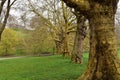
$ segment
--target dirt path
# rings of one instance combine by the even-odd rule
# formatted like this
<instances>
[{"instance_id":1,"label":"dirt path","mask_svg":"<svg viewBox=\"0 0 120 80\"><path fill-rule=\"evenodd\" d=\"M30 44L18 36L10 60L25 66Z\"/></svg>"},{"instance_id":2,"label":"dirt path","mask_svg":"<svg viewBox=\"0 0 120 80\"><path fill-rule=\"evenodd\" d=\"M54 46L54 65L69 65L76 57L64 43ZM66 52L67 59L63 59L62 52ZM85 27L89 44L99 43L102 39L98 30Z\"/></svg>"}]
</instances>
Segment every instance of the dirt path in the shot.
<instances>
[{"instance_id":1,"label":"dirt path","mask_svg":"<svg viewBox=\"0 0 120 80\"><path fill-rule=\"evenodd\" d=\"M27 57L25 56L21 56L19 57L10 57L0 58L0 60L12 59L21 58Z\"/></svg>"}]
</instances>

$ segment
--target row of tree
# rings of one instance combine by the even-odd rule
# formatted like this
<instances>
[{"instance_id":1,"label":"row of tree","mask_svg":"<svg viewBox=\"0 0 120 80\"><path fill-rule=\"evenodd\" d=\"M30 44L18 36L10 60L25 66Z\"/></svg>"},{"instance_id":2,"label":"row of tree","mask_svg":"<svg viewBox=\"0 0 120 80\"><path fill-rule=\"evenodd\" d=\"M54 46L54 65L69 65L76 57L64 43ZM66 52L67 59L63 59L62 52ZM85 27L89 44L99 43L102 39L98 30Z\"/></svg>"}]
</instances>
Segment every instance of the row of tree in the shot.
<instances>
[{"instance_id":1,"label":"row of tree","mask_svg":"<svg viewBox=\"0 0 120 80\"><path fill-rule=\"evenodd\" d=\"M104 1L96 0L61 0L63 1L55 0L38 0L34 1L30 0L26 0L29 1L25 4L27 4L26 9L23 8L22 10L27 10L27 12L24 11L24 16L21 16L22 21L23 19L23 24L25 28L27 28L26 34L27 32L27 38L26 40L28 51L32 50L34 54L41 52L42 48L49 44L50 45L51 43L52 47L55 45L56 53L62 54L64 57L71 56L71 60L74 62L81 63L83 62L83 46L84 40L89 41L90 46L89 55L89 59L87 68L85 72L79 79L80 80L120 80L120 64L119 59L117 53L116 45L115 30L114 24L115 14L116 13L118 0L102 0ZM16 0L12 2L9 1L11 0L7 0L8 4L5 19L1 20L1 27L0 32L2 33L5 27L9 13L9 12L11 5L13 5ZM27 16L28 12L28 11L34 13L34 18ZM0 8L2 12L4 2L6 0L2 0ZM9 50L5 48L5 52ZM29 20L26 18L29 17ZM88 25L89 23L89 27L88 29ZM88 42L86 45L88 46Z\"/></svg>"},{"instance_id":2,"label":"row of tree","mask_svg":"<svg viewBox=\"0 0 120 80\"><path fill-rule=\"evenodd\" d=\"M63 0L68 6L73 8L82 13L84 17L85 17L89 20L90 36L90 52L88 64L87 68L85 72L79 79L80 80L120 80L120 61L117 53L116 46L115 30L114 26L115 12L116 14L118 0L102 0L104 1L96 0Z\"/></svg>"},{"instance_id":3,"label":"row of tree","mask_svg":"<svg viewBox=\"0 0 120 80\"><path fill-rule=\"evenodd\" d=\"M47 27L48 30L49 28L49 33L50 33L55 45L56 51L56 53L61 54L65 57L70 56L71 56L71 60L74 62L81 63L83 62L83 57L82 53L83 53L82 49L83 44L82 44L84 39L86 38L86 40L87 43L84 45L88 46L88 36L86 37L87 33L88 27L87 19L79 12L74 9L67 7L63 1L55 0L46 1L46 0L41 1L39 0L35 2L30 0L28 0L30 9L30 11L34 12L41 20ZM39 5L39 2L44 3L41 5ZM37 7L36 4L36 3L38 3Z\"/></svg>"}]
</instances>

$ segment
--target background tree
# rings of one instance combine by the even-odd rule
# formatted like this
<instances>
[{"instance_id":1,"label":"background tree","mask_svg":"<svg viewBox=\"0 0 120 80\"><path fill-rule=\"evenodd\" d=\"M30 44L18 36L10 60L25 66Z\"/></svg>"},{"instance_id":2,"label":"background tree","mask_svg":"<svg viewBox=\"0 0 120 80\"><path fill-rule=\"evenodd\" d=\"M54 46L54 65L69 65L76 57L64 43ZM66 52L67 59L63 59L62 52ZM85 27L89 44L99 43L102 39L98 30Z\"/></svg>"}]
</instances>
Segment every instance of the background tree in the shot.
<instances>
[{"instance_id":1,"label":"background tree","mask_svg":"<svg viewBox=\"0 0 120 80\"><path fill-rule=\"evenodd\" d=\"M34 5L34 2L33 2L29 0L28 0L31 5L30 4L31 11L32 11L39 16L45 19L43 20L46 20L47 24L50 29L51 35L56 45L56 52L59 53L63 53L64 57L65 56L71 55L69 54L70 52L68 45L69 47L69 41L67 41L68 39L68 33L73 32L74 32L75 28L74 30L72 30L72 26L74 28L73 24L75 21L75 15L74 17L72 13L69 13L67 12L71 10L69 8L65 6L66 5L58 0L44 1L41 2L43 3L42 6L38 6ZM48 14L47 15L45 14L44 13L44 12ZM62 10L62 14L60 13ZM40 10L38 9L39 7L40 9ZM58 5L60 6L55 6ZM43 16L46 15L45 17ZM62 21L64 20L65 22ZM42 9L42 13L41 11Z\"/></svg>"},{"instance_id":2,"label":"background tree","mask_svg":"<svg viewBox=\"0 0 120 80\"><path fill-rule=\"evenodd\" d=\"M6 56L17 55L16 52L18 49L19 47L19 49L24 47L25 43L23 37L22 38L21 33L11 29L8 28L4 30L1 41L0 46L0 55L2 56Z\"/></svg>"},{"instance_id":3,"label":"background tree","mask_svg":"<svg viewBox=\"0 0 120 80\"><path fill-rule=\"evenodd\" d=\"M74 62L81 64L83 63L83 47L82 49L83 45L83 42L87 34L87 25L85 25L86 18L81 14L79 14L81 13L77 11L73 13L76 15L77 21L77 26L75 38L73 51L72 54L71 60Z\"/></svg>"},{"instance_id":4,"label":"background tree","mask_svg":"<svg viewBox=\"0 0 120 80\"><path fill-rule=\"evenodd\" d=\"M119 36L120 32L120 8L118 7L115 18L115 29L117 37L118 48L120 48L120 34ZM118 6L119 6L119 5L118 4Z\"/></svg>"},{"instance_id":5,"label":"background tree","mask_svg":"<svg viewBox=\"0 0 120 80\"><path fill-rule=\"evenodd\" d=\"M31 22L30 26L34 29L33 30L29 30L26 32L27 36L26 41L27 53L30 54L30 53L34 55L40 55L41 53L48 52L53 52L53 48L54 44L50 36L49 29L44 23L45 23L44 20L43 20L37 16L35 16L31 19L30 23ZM30 43L27 43L28 42Z\"/></svg>"}]
</instances>

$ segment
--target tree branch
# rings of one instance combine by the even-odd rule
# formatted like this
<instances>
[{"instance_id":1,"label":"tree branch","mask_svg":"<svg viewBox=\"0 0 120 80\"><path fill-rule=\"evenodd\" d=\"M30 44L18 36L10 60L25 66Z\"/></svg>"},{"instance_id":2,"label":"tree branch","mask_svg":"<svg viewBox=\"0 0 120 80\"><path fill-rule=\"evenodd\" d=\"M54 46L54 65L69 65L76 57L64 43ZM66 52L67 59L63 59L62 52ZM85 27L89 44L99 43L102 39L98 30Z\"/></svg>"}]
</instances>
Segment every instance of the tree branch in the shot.
<instances>
[{"instance_id":1,"label":"tree branch","mask_svg":"<svg viewBox=\"0 0 120 80\"><path fill-rule=\"evenodd\" d=\"M10 7L14 4L17 0L14 0L10 5Z\"/></svg>"},{"instance_id":2,"label":"tree branch","mask_svg":"<svg viewBox=\"0 0 120 80\"><path fill-rule=\"evenodd\" d=\"M68 6L72 8L76 8L74 9L81 11L86 11L90 9L90 5L88 0L61 0L64 1L67 5Z\"/></svg>"},{"instance_id":3,"label":"tree branch","mask_svg":"<svg viewBox=\"0 0 120 80\"><path fill-rule=\"evenodd\" d=\"M0 15L1 17L1 13L3 9L3 6L6 1L7 0L2 0L2 2L0 4Z\"/></svg>"}]
</instances>

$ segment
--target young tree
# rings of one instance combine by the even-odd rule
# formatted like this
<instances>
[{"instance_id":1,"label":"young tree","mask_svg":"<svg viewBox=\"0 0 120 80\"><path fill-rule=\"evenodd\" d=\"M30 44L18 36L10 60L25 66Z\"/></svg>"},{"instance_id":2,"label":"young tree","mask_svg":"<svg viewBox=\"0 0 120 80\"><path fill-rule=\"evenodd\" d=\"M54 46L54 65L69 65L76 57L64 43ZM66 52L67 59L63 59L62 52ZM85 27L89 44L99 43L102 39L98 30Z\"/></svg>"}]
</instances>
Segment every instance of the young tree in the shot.
<instances>
[{"instance_id":1,"label":"young tree","mask_svg":"<svg viewBox=\"0 0 120 80\"><path fill-rule=\"evenodd\" d=\"M6 56L15 55L16 53L17 48L22 46L23 48L24 44L24 40L22 36L20 35L22 34L14 30L8 28L4 30L2 36L2 38L0 44L0 56L3 55L1 56Z\"/></svg>"},{"instance_id":2,"label":"young tree","mask_svg":"<svg viewBox=\"0 0 120 80\"><path fill-rule=\"evenodd\" d=\"M63 0L68 6L72 7L85 14L85 16L89 19L90 25L91 34L90 32L91 39L90 42L90 53L89 60L88 64L87 69L85 72L78 80L120 80L120 62L118 56L116 47L116 43L114 27L114 17L116 12L118 0L84 0ZM91 42L92 41L94 42Z\"/></svg>"},{"instance_id":3,"label":"young tree","mask_svg":"<svg viewBox=\"0 0 120 80\"><path fill-rule=\"evenodd\" d=\"M12 0L14 1L10 0L2 0L0 3L0 17L1 19L1 14L3 11L4 5L6 1L7 3L6 12L2 23L1 21L0 24L1 22L0 27L0 40L1 38L2 33L5 28L7 21L7 20L9 16L9 14L11 7L15 2L16 1L18 0Z\"/></svg>"}]
</instances>

